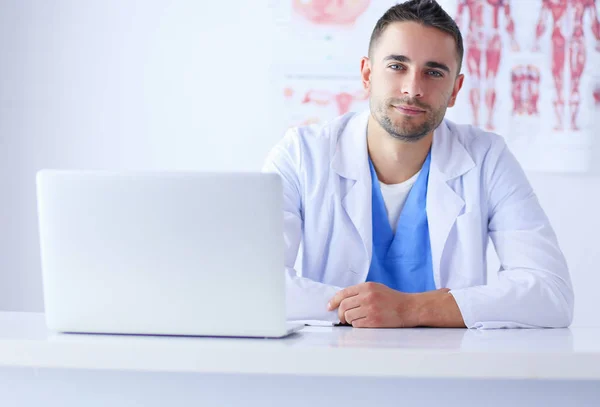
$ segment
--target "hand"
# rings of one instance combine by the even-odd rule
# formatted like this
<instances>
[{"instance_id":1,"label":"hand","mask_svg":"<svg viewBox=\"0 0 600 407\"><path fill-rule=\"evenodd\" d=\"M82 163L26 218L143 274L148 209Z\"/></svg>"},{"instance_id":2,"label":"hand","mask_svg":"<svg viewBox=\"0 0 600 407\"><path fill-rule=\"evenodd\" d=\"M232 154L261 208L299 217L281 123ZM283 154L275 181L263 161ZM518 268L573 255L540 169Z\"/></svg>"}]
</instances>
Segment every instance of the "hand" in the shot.
<instances>
[{"instance_id":1,"label":"hand","mask_svg":"<svg viewBox=\"0 0 600 407\"><path fill-rule=\"evenodd\" d=\"M340 322L350 324L354 327L382 328L387 327L413 327L418 325L418 294L409 294L397 291L378 283L368 282L346 288L338 292L329 303L329 311L337 309Z\"/></svg>"},{"instance_id":2,"label":"hand","mask_svg":"<svg viewBox=\"0 0 600 407\"><path fill-rule=\"evenodd\" d=\"M445 288L414 294L399 292L379 283L367 282L340 290L331 300L328 307L330 312L337 309L340 322L350 324L354 327L377 328L406 328L420 326L452 328L457 327L464 328L465 324L460 309L449 289Z\"/></svg>"}]
</instances>

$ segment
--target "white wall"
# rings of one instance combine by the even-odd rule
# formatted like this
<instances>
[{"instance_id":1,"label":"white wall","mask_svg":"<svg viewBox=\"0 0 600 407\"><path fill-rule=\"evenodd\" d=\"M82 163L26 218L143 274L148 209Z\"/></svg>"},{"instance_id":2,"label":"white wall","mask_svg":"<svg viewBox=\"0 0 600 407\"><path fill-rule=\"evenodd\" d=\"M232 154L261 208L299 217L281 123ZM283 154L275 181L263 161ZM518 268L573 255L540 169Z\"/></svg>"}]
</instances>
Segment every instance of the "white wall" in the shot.
<instances>
[{"instance_id":1,"label":"white wall","mask_svg":"<svg viewBox=\"0 0 600 407\"><path fill-rule=\"evenodd\" d=\"M226 2L117 0L0 0L0 293L0 310L42 310L42 304L36 216L34 175L42 167L75 168L147 168L236 170L259 169L267 150L281 136L275 129L268 105L269 98L270 35L268 29L260 29L272 21L265 1L230 0Z\"/></svg>"},{"instance_id":2,"label":"white wall","mask_svg":"<svg viewBox=\"0 0 600 407\"><path fill-rule=\"evenodd\" d=\"M46 167L65 168L258 170L268 150L281 135L282 124L271 102L271 62L276 61L270 42L271 15L267 0L194 1L74 0L0 0L0 310L43 310L37 235L34 174L38 169ZM595 231L600 229L600 177L551 174L531 174L530 178L554 225L571 267L576 291L576 325L600 324L600 315L594 312L600 255ZM600 153L595 152L596 162L600 161Z\"/></svg>"}]
</instances>

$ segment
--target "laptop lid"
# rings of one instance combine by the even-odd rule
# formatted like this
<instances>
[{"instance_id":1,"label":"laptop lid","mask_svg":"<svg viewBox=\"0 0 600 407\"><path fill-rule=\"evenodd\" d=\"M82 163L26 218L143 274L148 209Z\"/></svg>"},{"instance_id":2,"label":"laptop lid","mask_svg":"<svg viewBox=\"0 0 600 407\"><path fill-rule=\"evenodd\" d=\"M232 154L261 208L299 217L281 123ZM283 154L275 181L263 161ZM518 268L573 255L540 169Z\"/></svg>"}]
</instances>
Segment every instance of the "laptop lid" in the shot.
<instances>
[{"instance_id":1,"label":"laptop lid","mask_svg":"<svg viewBox=\"0 0 600 407\"><path fill-rule=\"evenodd\" d=\"M278 175L261 173L121 172L42 170L37 175L38 210L45 309L48 327L56 331L72 332L236 336L279 336L285 333L285 293L282 200L282 186Z\"/></svg>"}]
</instances>

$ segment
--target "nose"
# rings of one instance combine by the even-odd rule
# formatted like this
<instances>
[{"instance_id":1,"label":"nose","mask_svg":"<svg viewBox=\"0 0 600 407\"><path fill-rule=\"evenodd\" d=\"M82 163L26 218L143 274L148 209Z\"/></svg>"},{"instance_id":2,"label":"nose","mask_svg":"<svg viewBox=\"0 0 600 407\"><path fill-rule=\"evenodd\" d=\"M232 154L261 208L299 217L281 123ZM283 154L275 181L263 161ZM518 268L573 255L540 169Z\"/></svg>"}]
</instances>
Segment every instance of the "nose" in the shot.
<instances>
[{"instance_id":1,"label":"nose","mask_svg":"<svg viewBox=\"0 0 600 407\"><path fill-rule=\"evenodd\" d=\"M414 98L419 98L423 96L423 90L422 81L418 73L413 72L405 75L404 80L402 86L402 94L409 97Z\"/></svg>"}]
</instances>

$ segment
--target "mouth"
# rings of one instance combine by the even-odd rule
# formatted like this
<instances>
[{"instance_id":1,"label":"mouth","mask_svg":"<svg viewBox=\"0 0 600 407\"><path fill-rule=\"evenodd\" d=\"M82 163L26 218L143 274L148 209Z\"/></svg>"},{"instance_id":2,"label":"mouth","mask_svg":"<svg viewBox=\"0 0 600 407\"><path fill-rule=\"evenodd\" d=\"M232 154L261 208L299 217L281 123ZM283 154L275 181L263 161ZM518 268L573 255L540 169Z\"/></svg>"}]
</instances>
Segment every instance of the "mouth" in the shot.
<instances>
[{"instance_id":1,"label":"mouth","mask_svg":"<svg viewBox=\"0 0 600 407\"><path fill-rule=\"evenodd\" d=\"M425 113L425 110L423 110L413 106L409 106L403 105L405 106L393 106L396 110L403 114L407 115L411 115L413 116Z\"/></svg>"}]
</instances>

